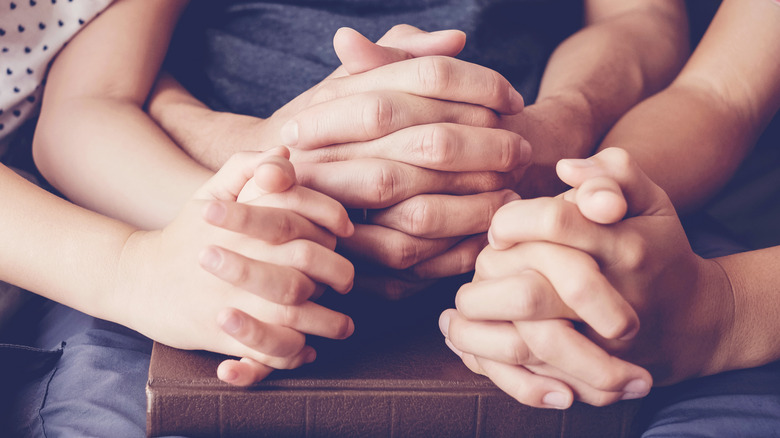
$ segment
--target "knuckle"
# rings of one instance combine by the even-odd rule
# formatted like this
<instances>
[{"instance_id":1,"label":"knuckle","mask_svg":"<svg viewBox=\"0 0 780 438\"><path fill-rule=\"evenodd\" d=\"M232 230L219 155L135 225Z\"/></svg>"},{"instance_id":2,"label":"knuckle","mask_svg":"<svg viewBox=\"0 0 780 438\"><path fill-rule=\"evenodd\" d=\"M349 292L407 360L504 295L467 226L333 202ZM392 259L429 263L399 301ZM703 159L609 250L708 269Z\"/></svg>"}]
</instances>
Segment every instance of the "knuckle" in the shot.
<instances>
[{"instance_id":1,"label":"knuckle","mask_svg":"<svg viewBox=\"0 0 780 438\"><path fill-rule=\"evenodd\" d=\"M523 284L518 284L516 289L518 292L514 294L512 301L509 304L509 308L508 310L515 320L521 320L533 318L538 315L542 307L542 300L540 296L533 288L533 286L529 287L528 283L521 283Z\"/></svg>"},{"instance_id":2,"label":"knuckle","mask_svg":"<svg viewBox=\"0 0 780 438\"><path fill-rule=\"evenodd\" d=\"M531 358L529 352L524 343L521 339L517 339L512 342L507 343L507 349L504 354L510 364L521 365L528 364Z\"/></svg>"},{"instance_id":3,"label":"knuckle","mask_svg":"<svg viewBox=\"0 0 780 438\"><path fill-rule=\"evenodd\" d=\"M276 231L271 238L270 243L275 244L279 244L288 241L293 237L295 232L295 227L292 218L288 214L282 213L284 214L280 214L276 223Z\"/></svg>"},{"instance_id":4,"label":"knuckle","mask_svg":"<svg viewBox=\"0 0 780 438\"><path fill-rule=\"evenodd\" d=\"M294 242L295 243L292 247L291 258L291 262L292 266L301 271L306 272L313 264L316 257L316 253L313 242L306 240L299 240Z\"/></svg>"},{"instance_id":5,"label":"knuckle","mask_svg":"<svg viewBox=\"0 0 780 438\"><path fill-rule=\"evenodd\" d=\"M490 247L486 247L477 255L474 268L481 278L486 279L494 277L493 272L493 268L498 265L495 261L495 251Z\"/></svg>"},{"instance_id":6,"label":"knuckle","mask_svg":"<svg viewBox=\"0 0 780 438\"><path fill-rule=\"evenodd\" d=\"M593 377L592 382L593 387L600 390L614 392L621 391L623 387L622 377L621 375L606 367L600 367L598 373Z\"/></svg>"},{"instance_id":7,"label":"knuckle","mask_svg":"<svg viewBox=\"0 0 780 438\"><path fill-rule=\"evenodd\" d=\"M424 93L435 96L440 95L449 89L452 78L452 67L447 58L439 56L429 56L427 57L419 58L418 69L418 79L422 87Z\"/></svg>"},{"instance_id":8,"label":"knuckle","mask_svg":"<svg viewBox=\"0 0 780 438\"><path fill-rule=\"evenodd\" d=\"M374 194L374 203L380 207L385 207L394 203L397 190L397 185L399 178L397 172L386 163L382 163L375 171L369 174L373 180L368 184Z\"/></svg>"},{"instance_id":9,"label":"knuckle","mask_svg":"<svg viewBox=\"0 0 780 438\"><path fill-rule=\"evenodd\" d=\"M370 93L368 101L363 107L361 117L362 127L367 138L378 138L390 132L394 123L395 111L394 105L391 99L386 96L379 93Z\"/></svg>"},{"instance_id":10,"label":"knuckle","mask_svg":"<svg viewBox=\"0 0 780 438\"><path fill-rule=\"evenodd\" d=\"M467 117L462 123L472 126L490 128L495 128L499 126L500 117L493 110L479 106L472 106L468 112Z\"/></svg>"},{"instance_id":11,"label":"knuckle","mask_svg":"<svg viewBox=\"0 0 780 438\"><path fill-rule=\"evenodd\" d=\"M281 292L280 300L279 304L293 305L303 303L314 291L314 287L312 282L302 275L290 275L290 285Z\"/></svg>"},{"instance_id":12,"label":"knuckle","mask_svg":"<svg viewBox=\"0 0 780 438\"><path fill-rule=\"evenodd\" d=\"M642 235L632 233L626 235L621 241L619 250L621 255L617 260L621 265L622 268L631 271L642 270L647 263L648 259L648 255L649 245L646 239Z\"/></svg>"},{"instance_id":13,"label":"knuckle","mask_svg":"<svg viewBox=\"0 0 780 438\"><path fill-rule=\"evenodd\" d=\"M432 217L435 213L435 209L429 208L429 202L427 202L418 198L415 198L407 201L407 213L404 217L409 234L417 236L426 236L430 231L434 221Z\"/></svg>"},{"instance_id":14,"label":"knuckle","mask_svg":"<svg viewBox=\"0 0 780 438\"><path fill-rule=\"evenodd\" d=\"M451 164L453 159L449 146L452 135L451 130L445 125L437 124L428 126L424 129L422 137L418 145L418 149L417 153L426 164L442 164L446 165Z\"/></svg>"},{"instance_id":15,"label":"knuckle","mask_svg":"<svg viewBox=\"0 0 780 438\"><path fill-rule=\"evenodd\" d=\"M500 134L497 139L493 142L494 146L497 150L497 161L499 168L496 170L503 171L513 170L519 164L522 157L519 146L522 138L518 135L507 131L500 130L498 131L494 131Z\"/></svg>"},{"instance_id":16,"label":"knuckle","mask_svg":"<svg viewBox=\"0 0 780 438\"><path fill-rule=\"evenodd\" d=\"M281 324L287 327L294 327L298 326L301 321L302 314L300 308L297 306L291 306L280 306L281 318Z\"/></svg>"},{"instance_id":17,"label":"knuckle","mask_svg":"<svg viewBox=\"0 0 780 438\"><path fill-rule=\"evenodd\" d=\"M565 237L565 231L570 227L571 221L570 210L565 207L564 203L557 199L551 198L540 199L542 207L540 231L545 240L556 242Z\"/></svg>"}]
</instances>

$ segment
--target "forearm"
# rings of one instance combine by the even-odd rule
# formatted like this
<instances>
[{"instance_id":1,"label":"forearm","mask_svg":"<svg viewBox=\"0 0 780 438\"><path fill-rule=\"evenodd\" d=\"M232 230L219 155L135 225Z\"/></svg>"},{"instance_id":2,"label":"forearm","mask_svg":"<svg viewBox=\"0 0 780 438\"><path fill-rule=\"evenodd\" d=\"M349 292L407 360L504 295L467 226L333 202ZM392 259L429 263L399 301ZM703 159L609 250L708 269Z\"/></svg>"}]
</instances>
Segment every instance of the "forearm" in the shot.
<instances>
[{"instance_id":1,"label":"forearm","mask_svg":"<svg viewBox=\"0 0 780 438\"><path fill-rule=\"evenodd\" d=\"M780 359L780 338L776 335L780 330L780 301L778 293L780 282L780 246L737 254L716 259L728 276L734 297L734 318L729 335L722 344L721 360L716 371L722 371L759 366Z\"/></svg>"},{"instance_id":2,"label":"forearm","mask_svg":"<svg viewBox=\"0 0 780 438\"><path fill-rule=\"evenodd\" d=\"M35 156L37 165L52 184L76 204L147 229L158 228L170 222L189 198L210 176L211 172L197 164L179 149L149 118L135 103L101 98L75 98L65 100L46 108L41 115L35 138Z\"/></svg>"},{"instance_id":3,"label":"forearm","mask_svg":"<svg viewBox=\"0 0 780 438\"><path fill-rule=\"evenodd\" d=\"M645 172L667 192L679 212L691 211L702 204L729 180L755 140L758 130L754 129L737 113L720 101L713 102L712 92L692 84L676 83L662 92L641 103L616 124L601 144L600 149L619 147L628 150Z\"/></svg>"},{"instance_id":4,"label":"forearm","mask_svg":"<svg viewBox=\"0 0 780 438\"><path fill-rule=\"evenodd\" d=\"M195 189L206 180L210 173L181 152L163 132L142 110L166 51L167 42L185 1L147 3L141 0L122 0L115 3L76 35L58 55L50 70L33 148L36 161L42 173L56 187L78 204L147 228L157 227L170 221Z\"/></svg>"},{"instance_id":5,"label":"forearm","mask_svg":"<svg viewBox=\"0 0 780 438\"><path fill-rule=\"evenodd\" d=\"M580 157L590 155L598 142L619 117L644 98L656 92L670 82L679 70L688 54L687 20L684 5L676 1L645 2L632 6L624 5L625 10L613 11L591 4L586 16L588 25L561 44L551 56L543 76L537 101L552 100L567 107L569 112L566 128L571 132L565 156Z\"/></svg>"},{"instance_id":6,"label":"forearm","mask_svg":"<svg viewBox=\"0 0 780 438\"><path fill-rule=\"evenodd\" d=\"M727 181L780 106L780 83L777 79L780 63L780 27L776 26L780 18L780 9L769 1L755 0L747 1L725 0L702 40L679 76L669 88L644 102L626 115L607 136L601 149L613 146L628 149L652 179L668 192L679 211L690 210L702 203Z\"/></svg>"},{"instance_id":7,"label":"forearm","mask_svg":"<svg viewBox=\"0 0 780 438\"><path fill-rule=\"evenodd\" d=\"M112 299L116 278L116 267L124 243L135 229L127 225L77 207L33 185L0 164L0 203L6 207L0 217L0 231L2 235L0 249L0 279L16 285L95 316L105 318L113 316L112 306L121 304Z\"/></svg>"},{"instance_id":8,"label":"forearm","mask_svg":"<svg viewBox=\"0 0 780 438\"><path fill-rule=\"evenodd\" d=\"M244 133L248 136L255 132L262 119L243 115L231 114L228 120L220 121L226 116L222 113L213 111L197 99L170 75L163 73L158 80L148 105L148 113L163 130L188 154L200 164L212 170L217 170L233 154L240 151L242 144L261 144L257 141L226 141L225 136L218 131L223 128L230 129L231 139Z\"/></svg>"}]
</instances>

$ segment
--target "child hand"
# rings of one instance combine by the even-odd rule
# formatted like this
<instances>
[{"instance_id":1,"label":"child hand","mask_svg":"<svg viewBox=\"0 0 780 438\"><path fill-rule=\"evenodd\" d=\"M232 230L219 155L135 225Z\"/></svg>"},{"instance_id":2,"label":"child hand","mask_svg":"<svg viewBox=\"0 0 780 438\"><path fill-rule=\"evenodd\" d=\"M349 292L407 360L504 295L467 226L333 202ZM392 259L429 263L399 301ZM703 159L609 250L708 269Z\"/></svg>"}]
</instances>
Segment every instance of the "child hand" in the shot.
<instances>
[{"instance_id":1,"label":"child hand","mask_svg":"<svg viewBox=\"0 0 780 438\"><path fill-rule=\"evenodd\" d=\"M318 212L313 224L309 218L292 210L237 203L239 193L257 170L268 169L270 174L283 170L278 176L290 177L287 171L277 165L286 152L237 154L200 190L171 224L161 231L134 233L126 243L120 262L121 279L115 300L107 304L120 316L112 318L158 341L178 348L203 349L246 358L276 368L295 367L313 359L314 351L305 345L305 333L337 339L345 338L353 332L354 326L350 318L306 300L315 293L318 281L343 293L350 289L354 272L350 262L317 241L329 244L335 240L321 225L341 236L348 235L352 228L342 207L327 198L306 198Z\"/></svg>"}]
</instances>

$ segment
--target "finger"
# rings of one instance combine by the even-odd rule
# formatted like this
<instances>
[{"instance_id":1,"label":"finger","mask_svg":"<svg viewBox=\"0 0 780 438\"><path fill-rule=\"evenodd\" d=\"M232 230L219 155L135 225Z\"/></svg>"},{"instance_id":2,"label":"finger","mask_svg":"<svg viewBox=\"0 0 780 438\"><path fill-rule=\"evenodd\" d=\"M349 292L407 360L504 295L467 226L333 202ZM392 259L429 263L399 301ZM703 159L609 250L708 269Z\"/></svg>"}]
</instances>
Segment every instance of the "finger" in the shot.
<instances>
[{"instance_id":1,"label":"finger","mask_svg":"<svg viewBox=\"0 0 780 438\"><path fill-rule=\"evenodd\" d=\"M545 277L555 289L563 302L598 333L605 338L627 340L633 338L639 330L639 319L634 310L604 276L596 262L588 255L580 251L565 246L543 242L529 242L518 244L507 250L497 251L489 247L480 254L475 265L481 279L495 279L513 275L526 270L535 270Z\"/></svg>"},{"instance_id":2,"label":"finger","mask_svg":"<svg viewBox=\"0 0 780 438\"><path fill-rule=\"evenodd\" d=\"M597 177L608 177L614 179L619 186L627 202L629 216L646 215L675 215L675 210L668 197L662 189L652 182L625 150L617 148L609 148L585 160L561 160L556 169L562 180L573 187L580 187L586 180Z\"/></svg>"},{"instance_id":3,"label":"finger","mask_svg":"<svg viewBox=\"0 0 780 438\"><path fill-rule=\"evenodd\" d=\"M353 159L355 160L326 163L297 163L298 176L301 184L332 197L348 208L385 208L416 195L427 193L463 195L494 191L513 186L515 175L510 173L490 172L444 172L420 168L388 160L376 159Z\"/></svg>"},{"instance_id":4,"label":"finger","mask_svg":"<svg viewBox=\"0 0 780 438\"><path fill-rule=\"evenodd\" d=\"M463 236L487 232L493 216L499 208L508 202L519 199L518 195L509 189L472 195L455 196L445 195L418 195L397 204L391 207L373 212L370 217L371 223L400 231L413 236L423 237L431 239L458 236Z\"/></svg>"},{"instance_id":5,"label":"finger","mask_svg":"<svg viewBox=\"0 0 780 438\"><path fill-rule=\"evenodd\" d=\"M532 270L526 270L510 276L500 278L468 283L461 286L456 295L455 302L458 311L466 318L473 320L507 321L534 320L560 318L576 320L580 318L560 298L553 287L547 279L536 271Z\"/></svg>"},{"instance_id":6,"label":"finger","mask_svg":"<svg viewBox=\"0 0 780 438\"><path fill-rule=\"evenodd\" d=\"M408 25L397 25L392 28L375 44L356 31L350 28L341 28L335 33L333 43L334 49L342 64L329 78L345 76L349 74L357 74L380 66L414 57L434 55L455 56L464 48L466 36L463 32L455 30L446 30L428 33Z\"/></svg>"},{"instance_id":7,"label":"finger","mask_svg":"<svg viewBox=\"0 0 780 438\"><path fill-rule=\"evenodd\" d=\"M228 359L221 362L217 369L217 375L220 380L229 384L237 386L249 386L262 380L270 374L275 369L271 367L253 360L240 360Z\"/></svg>"},{"instance_id":8,"label":"finger","mask_svg":"<svg viewBox=\"0 0 780 438\"><path fill-rule=\"evenodd\" d=\"M575 197L575 202L583 216L588 219L597 223L604 224L609 224L617 222L625 217L627 210L627 204L618 184L615 180L607 177L596 177L584 181L581 186L577 189Z\"/></svg>"},{"instance_id":9,"label":"finger","mask_svg":"<svg viewBox=\"0 0 780 438\"><path fill-rule=\"evenodd\" d=\"M284 357L293 356L301 352L305 345L305 335L289 328L262 322L235 308L226 308L218 314L217 321L222 330L247 347L270 356Z\"/></svg>"},{"instance_id":10,"label":"finger","mask_svg":"<svg viewBox=\"0 0 780 438\"><path fill-rule=\"evenodd\" d=\"M328 248L307 240L295 240L276 246L279 250L273 258L277 265L291 267L301 272L316 282L326 284L339 293L347 293L352 287L354 280L354 268L351 262L344 257ZM254 258L262 258L264 254L258 253Z\"/></svg>"},{"instance_id":11,"label":"finger","mask_svg":"<svg viewBox=\"0 0 780 438\"><path fill-rule=\"evenodd\" d=\"M269 160L277 163L278 157L289 158L289 152L286 148L280 147L267 152L242 152L232 155L218 172L203 185L194 195L194 199L209 200L219 200L236 201L240 192L249 180L253 178L256 168Z\"/></svg>"},{"instance_id":12,"label":"finger","mask_svg":"<svg viewBox=\"0 0 780 438\"><path fill-rule=\"evenodd\" d=\"M495 110L503 114L515 114L522 110L524 105L523 98L503 76L491 69L446 56L426 56L391 63L360 74L344 77L334 78L323 84L312 98L312 103L319 103L346 96L377 90L379 83L382 90L397 91L436 99L474 104ZM297 143L286 143L290 147Z\"/></svg>"},{"instance_id":13,"label":"finger","mask_svg":"<svg viewBox=\"0 0 780 438\"><path fill-rule=\"evenodd\" d=\"M294 211L283 208L259 206L240 203L220 201L211 201L204 206L203 217L210 224L273 244L279 244L297 239L305 239L314 241L326 247L331 246L336 242L334 236ZM339 224L331 226L339 227L343 230L347 226ZM273 203L270 199L263 202L270 204ZM339 211L333 207L333 211Z\"/></svg>"},{"instance_id":14,"label":"finger","mask_svg":"<svg viewBox=\"0 0 780 438\"><path fill-rule=\"evenodd\" d=\"M419 262L430 258L442 253L457 243L461 238L431 239L426 239L408 235L404 233L384 227L375 225L356 225L354 234L350 237L339 241L339 248L349 254L356 255L384 266L400 270L406 269Z\"/></svg>"},{"instance_id":15,"label":"finger","mask_svg":"<svg viewBox=\"0 0 780 438\"><path fill-rule=\"evenodd\" d=\"M443 113L434 112L430 118L433 122L429 124L412 125L417 120L397 120L403 117L395 118L400 130L376 136L363 129L374 129L361 126L356 129L345 127L331 133L325 131L340 125L363 124L358 120L350 120L345 117L323 129L317 128L317 136L324 132L321 144L329 146L299 153L298 157L305 161L321 162L344 161L363 158L379 158L401 162L428 169L456 172L469 171L486 171L507 172L522 168L530 163L532 148L526 140L511 131L468 125L478 122L465 113L463 123L438 123ZM313 115L305 123L319 123L318 115ZM378 127L377 133L386 129L391 131L395 126ZM412 112L406 112L407 116L413 117ZM329 144L330 140L340 144ZM330 112L326 117L334 117ZM410 127L403 127L408 122Z\"/></svg>"},{"instance_id":16,"label":"finger","mask_svg":"<svg viewBox=\"0 0 780 438\"><path fill-rule=\"evenodd\" d=\"M531 241L546 241L574 247L599 257L607 251L604 245L613 241L604 227L589 220L582 215L576 205L561 198L553 198L541 197L514 201L502 206L493 217L488 234L491 247L501 251L517 243Z\"/></svg>"},{"instance_id":17,"label":"finger","mask_svg":"<svg viewBox=\"0 0 780 438\"><path fill-rule=\"evenodd\" d=\"M291 211L328 230L337 236L344 237L351 235L354 230L353 226L344 207L336 200L326 195L299 185L297 185L282 193L270 193L262 196L252 201L252 205L277 208Z\"/></svg>"},{"instance_id":18,"label":"finger","mask_svg":"<svg viewBox=\"0 0 780 438\"><path fill-rule=\"evenodd\" d=\"M219 278L236 287L278 304L299 304L310 298L315 292L315 282L298 270L290 267L277 265L251 259L231 251L221 248L212 246L207 248L200 254L199 261L201 266L207 271Z\"/></svg>"},{"instance_id":19,"label":"finger","mask_svg":"<svg viewBox=\"0 0 780 438\"><path fill-rule=\"evenodd\" d=\"M455 56L463 49L466 39L465 33L457 30L445 30L429 33L408 25L397 25L392 28L375 44L353 29L349 28L341 28L335 34L333 43L335 51L343 66L349 74L357 74L391 63L415 57L435 55L450 56Z\"/></svg>"},{"instance_id":20,"label":"finger","mask_svg":"<svg viewBox=\"0 0 780 438\"><path fill-rule=\"evenodd\" d=\"M502 165L513 158L511 147L523 141L520 136L510 131L493 129L497 127L499 118L492 110L479 106L466 103L442 101L394 91L377 90L330 100L306 108L284 125L280 134L285 143L299 150L310 150L332 145L373 140L409 127L438 123L448 123L483 128L481 132L475 129L467 130L471 137L492 135L482 142L476 144L478 151L490 146L486 141L498 141L503 148ZM440 146L448 138L440 136L448 134L445 127L431 133L420 129L412 132L403 142L395 138L382 144L411 143L403 146L418 155L428 151L423 148ZM457 152L477 156L466 148L475 145L466 138L457 145ZM525 143L522 150L524 154L530 153L530 147ZM485 152L496 159L492 149ZM425 144L434 140L440 140L438 144ZM360 144L359 149L367 148Z\"/></svg>"},{"instance_id":21,"label":"finger","mask_svg":"<svg viewBox=\"0 0 780 438\"><path fill-rule=\"evenodd\" d=\"M514 324L527 346L535 357L557 369L586 383L597 390L604 391L647 395L652 385L652 377L645 369L610 355L576 330L570 321L562 320L545 320L541 321L514 322Z\"/></svg>"},{"instance_id":22,"label":"finger","mask_svg":"<svg viewBox=\"0 0 780 438\"><path fill-rule=\"evenodd\" d=\"M502 390L521 403L529 406L541 408L566 409L570 407L574 398L572 391L566 384L558 380L534 374L525 368L520 366L509 365L483 358L476 357L479 366L490 379Z\"/></svg>"},{"instance_id":23,"label":"finger","mask_svg":"<svg viewBox=\"0 0 780 438\"><path fill-rule=\"evenodd\" d=\"M439 325L443 334L458 351L512 365L528 365L541 363L530 351L512 323L508 321L474 321L463 318L455 309L448 309L440 316Z\"/></svg>"},{"instance_id":24,"label":"finger","mask_svg":"<svg viewBox=\"0 0 780 438\"><path fill-rule=\"evenodd\" d=\"M343 314L310 301L295 306L274 304L251 295L244 295L232 298L224 305L241 309L246 313L263 322L289 327L302 333L334 339L344 339L352 335L354 331L354 324L351 318ZM249 354L240 354L240 356L252 356Z\"/></svg>"},{"instance_id":25,"label":"finger","mask_svg":"<svg viewBox=\"0 0 780 438\"><path fill-rule=\"evenodd\" d=\"M288 189L294 185L296 181L295 171L293 166L289 159L277 156L272 156L255 169L253 180L260 191L266 193L279 193Z\"/></svg>"},{"instance_id":26,"label":"finger","mask_svg":"<svg viewBox=\"0 0 780 438\"><path fill-rule=\"evenodd\" d=\"M484 233L479 235L467 237L445 252L418 263L411 267L412 272L418 277L422 279L438 279L463 274L474 270L475 263L479 253L484 248L487 243Z\"/></svg>"}]
</instances>

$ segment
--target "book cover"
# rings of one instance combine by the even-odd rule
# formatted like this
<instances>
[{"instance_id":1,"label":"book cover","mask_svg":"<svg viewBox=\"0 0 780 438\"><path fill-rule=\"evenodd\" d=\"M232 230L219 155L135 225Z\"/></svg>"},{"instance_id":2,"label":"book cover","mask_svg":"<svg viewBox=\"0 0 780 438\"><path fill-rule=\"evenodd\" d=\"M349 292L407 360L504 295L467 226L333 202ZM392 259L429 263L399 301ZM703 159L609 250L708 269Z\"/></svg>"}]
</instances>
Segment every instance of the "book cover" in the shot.
<instances>
[{"instance_id":1,"label":"book cover","mask_svg":"<svg viewBox=\"0 0 780 438\"><path fill-rule=\"evenodd\" d=\"M498 389L489 379L471 372L444 344L435 319L429 319L358 339L349 343L320 346L318 360L296 370L275 372L265 380L249 388L232 387L216 379L216 367L223 357L212 353L178 350L159 344L154 345L147 388L148 404L147 432L151 436L178 435L192 436L319 437L626 437L631 435L631 423L639 405L635 400L600 408L577 403L566 411L536 409L522 405Z\"/></svg>"}]
</instances>

